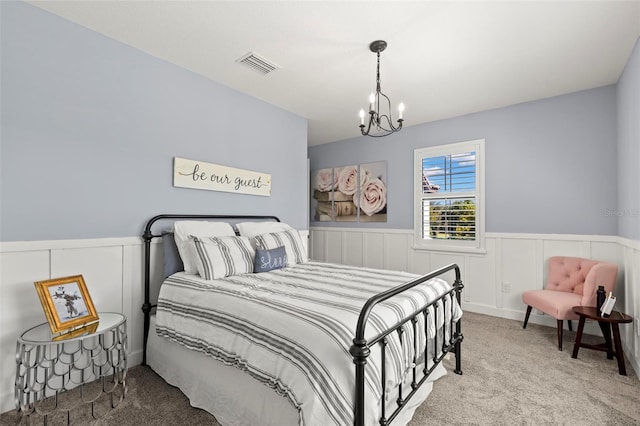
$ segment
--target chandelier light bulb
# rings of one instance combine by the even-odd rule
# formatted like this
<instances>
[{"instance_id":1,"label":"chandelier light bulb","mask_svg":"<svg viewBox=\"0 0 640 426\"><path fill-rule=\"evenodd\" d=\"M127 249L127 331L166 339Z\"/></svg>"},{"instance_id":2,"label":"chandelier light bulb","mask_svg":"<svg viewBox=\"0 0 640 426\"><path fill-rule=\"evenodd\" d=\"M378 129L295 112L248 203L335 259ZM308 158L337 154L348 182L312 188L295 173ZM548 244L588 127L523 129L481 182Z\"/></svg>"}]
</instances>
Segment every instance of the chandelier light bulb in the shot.
<instances>
[{"instance_id":1,"label":"chandelier light bulb","mask_svg":"<svg viewBox=\"0 0 640 426\"><path fill-rule=\"evenodd\" d=\"M364 125L364 121L365 113L363 109L361 109L359 113L359 115L361 122L361 123L359 124Z\"/></svg>"},{"instance_id":2,"label":"chandelier light bulb","mask_svg":"<svg viewBox=\"0 0 640 426\"><path fill-rule=\"evenodd\" d=\"M370 105L369 110L370 112L374 112L375 110L375 94L373 93L371 93L369 99L369 103Z\"/></svg>"},{"instance_id":3,"label":"chandelier light bulb","mask_svg":"<svg viewBox=\"0 0 640 426\"><path fill-rule=\"evenodd\" d=\"M405 109L405 107L403 103L401 102L398 107L399 116L399 120L403 120L403 113Z\"/></svg>"}]
</instances>

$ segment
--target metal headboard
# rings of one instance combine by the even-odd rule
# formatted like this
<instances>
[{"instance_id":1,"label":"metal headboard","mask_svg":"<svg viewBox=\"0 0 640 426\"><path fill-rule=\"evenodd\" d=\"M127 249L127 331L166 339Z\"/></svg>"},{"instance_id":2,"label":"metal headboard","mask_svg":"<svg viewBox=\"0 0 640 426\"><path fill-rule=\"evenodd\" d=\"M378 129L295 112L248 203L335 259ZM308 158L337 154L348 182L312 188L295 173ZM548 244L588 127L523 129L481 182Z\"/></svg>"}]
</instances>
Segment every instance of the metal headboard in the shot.
<instances>
[{"instance_id":1,"label":"metal headboard","mask_svg":"<svg viewBox=\"0 0 640 426\"><path fill-rule=\"evenodd\" d=\"M150 322L150 314L152 309L157 305L150 304L150 274L151 242L154 238L158 238L162 236L161 234L153 234L151 228L156 222L164 220L174 220L189 219L204 220L209 219L254 220L273 220L280 223L279 217L273 216L239 215L211 215L189 214L162 214L154 217L147 221L142 237L144 242L144 302L142 306L142 310L144 314L144 323L143 356L142 365L146 365L147 345Z\"/></svg>"}]
</instances>

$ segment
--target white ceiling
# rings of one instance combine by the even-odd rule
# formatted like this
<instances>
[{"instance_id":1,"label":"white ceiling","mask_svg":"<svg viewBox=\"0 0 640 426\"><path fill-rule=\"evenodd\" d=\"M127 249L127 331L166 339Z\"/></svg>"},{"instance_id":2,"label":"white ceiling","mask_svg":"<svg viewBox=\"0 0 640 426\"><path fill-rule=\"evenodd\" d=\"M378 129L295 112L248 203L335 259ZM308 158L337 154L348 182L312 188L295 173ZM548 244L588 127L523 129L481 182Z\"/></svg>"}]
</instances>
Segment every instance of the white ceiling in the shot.
<instances>
[{"instance_id":1,"label":"white ceiling","mask_svg":"<svg viewBox=\"0 0 640 426\"><path fill-rule=\"evenodd\" d=\"M539 1L532 2L324 1L52 1L30 3L138 49L304 117L309 121L308 145L315 145L359 136L359 109L367 107L368 96L375 88L375 54L369 51L370 41L385 39L389 46L381 55L381 87L395 106L402 101L406 105L405 126L412 125L610 84L616 83L640 33L640 1L615 2ZM267 75L262 75L237 63L237 59L252 51L276 63L281 68Z\"/></svg>"}]
</instances>

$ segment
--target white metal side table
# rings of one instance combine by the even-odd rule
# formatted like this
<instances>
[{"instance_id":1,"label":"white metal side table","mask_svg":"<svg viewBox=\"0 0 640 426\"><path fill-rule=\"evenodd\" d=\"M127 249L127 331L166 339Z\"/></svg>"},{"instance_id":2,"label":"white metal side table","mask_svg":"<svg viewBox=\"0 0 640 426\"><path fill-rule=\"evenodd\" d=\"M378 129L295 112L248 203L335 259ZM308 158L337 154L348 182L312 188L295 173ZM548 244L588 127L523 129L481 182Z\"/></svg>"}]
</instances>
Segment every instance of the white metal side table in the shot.
<instances>
[{"instance_id":1,"label":"white metal side table","mask_svg":"<svg viewBox=\"0 0 640 426\"><path fill-rule=\"evenodd\" d=\"M86 404L91 406L91 415L96 419L95 404L99 398L108 398L113 409L126 395L127 349L126 317L119 313L99 313L99 323L62 337L52 336L48 323L43 323L24 332L18 339L16 349L15 401L18 418L27 417L27 424L34 413L41 415L46 426L49 414L62 411L66 413L67 424L71 424L71 411L75 408Z\"/></svg>"}]
</instances>

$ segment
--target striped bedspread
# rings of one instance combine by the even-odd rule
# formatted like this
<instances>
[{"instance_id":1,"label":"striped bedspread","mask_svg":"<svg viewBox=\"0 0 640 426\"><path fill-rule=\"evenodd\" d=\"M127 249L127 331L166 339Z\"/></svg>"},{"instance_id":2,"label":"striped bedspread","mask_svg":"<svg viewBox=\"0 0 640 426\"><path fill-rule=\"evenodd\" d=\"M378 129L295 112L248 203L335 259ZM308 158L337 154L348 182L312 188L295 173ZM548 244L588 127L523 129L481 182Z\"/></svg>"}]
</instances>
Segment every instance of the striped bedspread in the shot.
<instances>
[{"instance_id":1,"label":"striped bedspread","mask_svg":"<svg viewBox=\"0 0 640 426\"><path fill-rule=\"evenodd\" d=\"M240 275L209 281L196 276L179 273L168 278L161 287L156 318L157 334L194 350L203 352L215 359L245 371L257 380L287 398L299 411L301 425L353 425L354 367L349 351L360 311L366 300L375 294L419 277L413 274L324 263L308 262L264 273ZM387 301L373 309L366 332L368 340L452 289L451 285L440 279L434 279ZM413 333L402 333L404 341L400 343L397 332L390 338L387 353L387 390L397 387L406 377L412 361ZM378 412L382 393L380 357L374 348L366 369L367 419L373 424ZM444 321L457 320L462 313L454 298L447 296L446 309L436 309L437 325L431 321L427 328L432 338ZM203 380L217 380L203 372ZM415 346L422 350L425 342L416 342Z\"/></svg>"}]
</instances>

